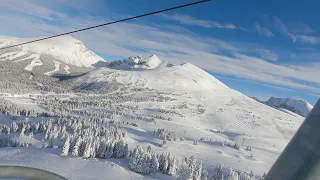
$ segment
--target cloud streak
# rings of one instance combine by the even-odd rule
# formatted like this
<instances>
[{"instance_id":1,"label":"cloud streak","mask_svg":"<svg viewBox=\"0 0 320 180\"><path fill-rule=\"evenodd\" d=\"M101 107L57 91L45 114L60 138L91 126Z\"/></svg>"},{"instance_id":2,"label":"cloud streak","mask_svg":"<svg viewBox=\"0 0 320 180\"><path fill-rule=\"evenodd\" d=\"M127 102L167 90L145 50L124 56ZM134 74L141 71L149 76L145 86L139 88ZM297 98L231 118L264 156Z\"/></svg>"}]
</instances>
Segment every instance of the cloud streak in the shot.
<instances>
[{"instance_id":1,"label":"cloud streak","mask_svg":"<svg viewBox=\"0 0 320 180\"><path fill-rule=\"evenodd\" d=\"M310 44L314 45L319 44L320 40L320 38L315 36L303 35L297 35L297 39L304 43L309 44Z\"/></svg>"},{"instance_id":2,"label":"cloud streak","mask_svg":"<svg viewBox=\"0 0 320 180\"><path fill-rule=\"evenodd\" d=\"M263 35L267 37L273 37L274 35L269 28L265 27L261 27L260 24L256 23L255 26L255 30L261 35Z\"/></svg>"},{"instance_id":3,"label":"cloud streak","mask_svg":"<svg viewBox=\"0 0 320 180\"><path fill-rule=\"evenodd\" d=\"M275 18L274 23L273 25L276 30L285 36L291 39L293 43L296 43L298 41L305 44L317 45L320 41L320 37L309 35L308 34L315 32L309 26L304 24L300 22L293 24L284 24L279 18Z\"/></svg>"},{"instance_id":4,"label":"cloud streak","mask_svg":"<svg viewBox=\"0 0 320 180\"><path fill-rule=\"evenodd\" d=\"M188 15L180 14L174 13L176 14L161 14L160 16L168 20L177 21L181 24L188 25L193 25L208 28L215 28L232 29L237 29L237 28L234 24L228 23L230 24L222 24L215 21L205 20L201 20Z\"/></svg>"}]
</instances>

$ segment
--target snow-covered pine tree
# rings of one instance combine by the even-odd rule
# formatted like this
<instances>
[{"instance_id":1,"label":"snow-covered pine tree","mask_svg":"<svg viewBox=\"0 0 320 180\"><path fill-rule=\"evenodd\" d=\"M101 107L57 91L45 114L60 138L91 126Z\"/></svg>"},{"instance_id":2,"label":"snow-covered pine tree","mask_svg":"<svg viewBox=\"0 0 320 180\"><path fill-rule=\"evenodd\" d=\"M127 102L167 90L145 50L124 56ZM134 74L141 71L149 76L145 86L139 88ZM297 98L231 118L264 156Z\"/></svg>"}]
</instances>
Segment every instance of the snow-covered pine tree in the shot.
<instances>
[{"instance_id":1,"label":"snow-covered pine tree","mask_svg":"<svg viewBox=\"0 0 320 180\"><path fill-rule=\"evenodd\" d=\"M73 147L72 148L72 154L71 152L72 156L79 156L79 149L82 142L82 140L80 136L76 138L76 141Z\"/></svg>"},{"instance_id":2,"label":"snow-covered pine tree","mask_svg":"<svg viewBox=\"0 0 320 180\"><path fill-rule=\"evenodd\" d=\"M239 175L239 180L251 180L250 176L245 172L241 172Z\"/></svg>"},{"instance_id":3,"label":"snow-covered pine tree","mask_svg":"<svg viewBox=\"0 0 320 180\"><path fill-rule=\"evenodd\" d=\"M79 147L79 151L78 156L81 156L82 157L84 152L86 148L86 144L88 143L86 139L83 138L81 142Z\"/></svg>"},{"instance_id":4,"label":"snow-covered pine tree","mask_svg":"<svg viewBox=\"0 0 320 180\"><path fill-rule=\"evenodd\" d=\"M218 164L214 167L212 175L212 180L224 180L223 167L221 164Z\"/></svg>"},{"instance_id":5,"label":"snow-covered pine tree","mask_svg":"<svg viewBox=\"0 0 320 180\"><path fill-rule=\"evenodd\" d=\"M48 128L45 132L44 137L45 140L48 140L50 138L49 134L49 130Z\"/></svg>"},{"instance_id":6,"label":"snow-covered pine tree","mask_svg":"<svg viewBox=\"0 0 320 180\"><path fill-rule=\"evenodd\" d=\"M104 154L104 158L111 158L114 152L114 144L115 144L113 140L110 141L106 143L106 149Z\"/></svg>"},{"instance_id":7,"label":"snow-covered pine tree","mask_svg":"<svg viewBox=\"0 0 320 180\"><path fill-rule=\"evenodd\" d=\"M255 176L252 170L249 175L252 179L254 176Z\"/></svg>"},{"instance_id":8,"label":"snow-covered pine tree","mask_svg":"<svg viewBox=\"0 0 320 180\"><path fill-rule=\"evenodd\" d=\"M143 152L141 160L143 160L140 163L141 167L138 169L141 169L143 174L148 174L152 172L151 165L151 154L147 153L148 152Z\"/></svg>"},{"instance_id":9,"label":"snow-covered pine tree","mask_svg":"<svg viewBox=\"0 0 320 180\"><path fill-rule=\"evenodd\" d=\"M170 155L172 154L169 152L167 158L168 162L167 173L168 175L175 176L178 166L178 162L176 158Z\"/></svg>"},{"instance_id":10,"label":"snow-covered pine tree","mask_svg":"<svg viewBox=\"0 0 320 180\"><path fill-rule=\"evenodd\" d=\"M152 153L151 162L151 167L149 167L153 170L151 171L154 172L158 171L159 167L159 164L158 159L155 153Z\"/></svg>"},{"instance_id":11,"label":"snow-covered pine tree","mask_svg":"<svg viewBox=\"0 0 320 180\"><path fill-rule=\"evenodd\" d=\"M9 127L6 127L6 132L5 130L6 134L10 134L10 132L11 132Z\"/></svg>"},{"instance_id":12,"label":"snow-covered pine tree","mask_svg":"<svg viewBox=\"0 0 320 180\"><path fill-rule=\"evenodd\" d=\"M227 171L226 175L224 179L227 180L239 180L239 178L238 173L233 170L234 169L228 168Z\"/></svg>"},{"instance_id":13,"label":"snow-covered pine tree","mask_svg":"<svg viewBox=\"0 0 320 180\"><path fill-rule=\"evenodd\" d=\"M90 150L91 148L90 154L90 158L94 158L96 155L96 146L97 144L95 140L93 140L91 144Z\"/></svg>"},{"instance_id":14,"label":"snow-covered pine tree","mask_svg":"<svg viewBox=\"0 0 320 180\"><path fill-rule=\"evenodd\" d=\"M24 137L24 134L26 129L26 125L23 125L22 129L20 133L19 137Z\"/></svg>"},{"instance_id":15,"label":"snow-covered pine tree","mask_svg":"<svg viewBox=\"0 0 320 180\"><path fill-rule=\"evenodd\" d=\"M16 122L13 122L11 128L12 126L11 131L12 132L17 132L18 128L18 126Z\"/></svg>"},{"instance_id":16,"label":"snow-covered pine tree","mask_svg":"<svg viewBox=\"0 0 320 180\"><path fill-rule=\"evenodd\" d=\"M198 163L200 164L196 164L195 170L193 176L193 180L201 180L202 170L202 162Z\"/></svg>"},{"instance_id":17,"label":"snow-covered pine tree","mask_svg":"<svg viewBox=\"0 0 320 180\"><path fill-rule=\"evenodd\" d=\"M47 148L53 148L54 145L53 144L52 140L50 140L48 145Z\"/></svg>"},{"instance_id":18,"label":"snow-covered pine tree","mask_svg":"<svg viewBox=\"0 0 320 180\"><path fill-rule=\"evenodd\" d=\"M164 174L168 174L168 168L169 162L168 155L165 153L164 153L160 155L159 160L159 167L160 171Z\"/></svg>"},{"instance_id":19,"label":"snow-covered pine tree","mask_svg":"<svg viewBox=\"0 0 320 180\"><path fill-rule=\"evenodd\" d=\"M191 177L194 177L194 175L196 167L196 156L191 156L188 161L188 163L190 171L189 172Z\"/></svg>"},{"instance_id":20,"label":"snow-covered pine tree","mask_svg":"<svg viewBox=\"0 0 320 180\"><path fill-rule=\"evenodd\" d=\"M65 140L64 144L63 145L61 156L67 156L69 151L70 145L70 139L68 136Z\"/></svg>"},{"instance_id":21,"label":"snow-covered pine tree","mask_svg":"<svg viewBox=\"0 0 320 180\"><path fill-rule=\"evenodd\" d=\"M96 155L100 158L105 158L104 155L105 157L106 146L106 142L105 141L101 141L98 149L98 154Z\"/></svg>"},{"instance_id":22,"label":"snow-covered pine tree","mask_svg":"<svg viewBox=\"0 0 320 180\"><path fill-rule=\"evenodd\" d=\"M126 143L125 144L123 140L119 140L121 141L116 142L114 146L114 148L113 157L118 158L123 158L127 156L128 152L128 145Z\"/></svg>"},{"instance_id":23,"label":"snow-covered pine tree","mask_svg":"<svg viewBox=\"0 0 320 180\"><path fill-rule=\"evenodd\" d=\"M201 180L208 180L209 176L209 175L208 171L204 168L202 170Z\"/></svg>"},{"instance_id":24,"label":"snow-covered pine tree","mask_svg":"<svg viewBox=\"0 0 320 180\"><path fill-rule=\"evenodd\" d=\"M192 180L193 178L194 177L190 176L191 172L190 174L190 169L188 164L187 162L183 160L179 166L176 173L176 176L178 180Z\"/></svg>"},{"instance_id":25,"label":"snow-covered pine tree","mask_svg":"<svg viewBox=\"0 0 320 180\"><path fill-rule=\"evenodd\" d=\"M130 156L129 163L129 168L135 172L141 173L143 171L139 168L141 168L141 162L143 151L142 147L139 145L138 145L132 150L131 150L130 154L129 158Z\"/></svg>"},{"instance_id":26,"label":"snow-covered pine tree","mask_svg":"<svg viewBox=\"0 0 320 180\"><path fill-rule=\"evenodd\" d=\"M85 158L89 158L91 153L91 145L92 141L90 140L89 139L86 143L84 151L82 157Z\"/></svg>"},{"instance_id":27,"label":"snow-covered pine tree","mask_svg":"<svg viewBox=\"0 0 320 180\"><path fill-rule=\"evenodd\" d=\"M40 124L38 123L37 122L34 126L33 130L34 129L33 131L35 135L36 134L40 131L39 130Z\"/></svg>"}]
</instances>

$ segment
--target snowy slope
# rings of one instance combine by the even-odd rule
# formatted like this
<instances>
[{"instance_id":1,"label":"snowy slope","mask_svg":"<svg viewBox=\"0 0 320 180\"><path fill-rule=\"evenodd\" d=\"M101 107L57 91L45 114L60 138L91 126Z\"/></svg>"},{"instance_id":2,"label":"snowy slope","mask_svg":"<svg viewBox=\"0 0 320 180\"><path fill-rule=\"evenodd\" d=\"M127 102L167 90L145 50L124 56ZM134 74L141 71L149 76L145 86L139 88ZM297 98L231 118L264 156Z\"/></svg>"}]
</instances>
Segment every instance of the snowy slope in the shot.
<instances>
[{"instance_id":1,"label":"snowy slope","mask_svg":"<svg viewBox=\"0 0 320 180\"><path fill-rule=\"evenodd\" d=\"M271 97L268 101L264 102L266 104L272 107L277 108L281 108L286 109L300 115L304 117L306 117L311 110L312 110L313 106L307 102L306 101L298 100L290 98L279 98Z\"/></svg>"},{"instance_id":2,"label":"snowy slope","mask_svg":"<svg viewBox=\"0 0 320 180\"><path fill-rule=\"evenodd\" d=\"M42 69L48 69L44 74L50 75L60 71L67 74L70 72L68 70L64 70L69 66L79 67L86 68L92 68L94 64L100 62L104 62L105 60L86 48L84 44L80 41L69 36L64 36L37 42L31 43L16 47L3 50L0 53L0 60L4 61L8 60L19 63L26 63L25 69L29 71L34 71L35 67L39 67ZM20 38L8 37L0 36L0 47L8 46L33 40L39 38Z\"/></svg>"},{"instance_id":3,"label":"snowy slope","mask_svg":"<svg viewBox=\"0 0 320 180\"><path fill-rule=\"evenodd\" d=\"M128 95L134 93L129 89L148 89L150 92L139 90L140 96L144 97L149 95L152 91L164 93L168 97L174 99L166 103L160 103L152 102L139 104L141 110L135 113L152 116L154 112L149 110L153 108L159 108L169 110L176 106L183 105L185 108L175 110L184 116L183 118L175 117L173 121L160 122L155 125L149 124L139 124L141 128L149 132L157 127L170 129L181 134L187 132L186 138L196 140L202 137L209 137L218 141L230 141L240 143L242 147L251 146L253 152L239 152L226 148L222 148L212 143L204 143L195 147L187 143L185 144L170 145L170 151L180 155L183 148L183 155L191 155L195 153L202 159L203 163L208 165L212 162L216 162L223 163L230 166L247 171L252 170L261 174L267 171L298 128L303 120L301 116L294 116L285 112L279 111L263 104L236 91L231 89L212 76L201 69L191 64L186 64L171 66L159 66L154 69L138 69L128 68L127 70L110 67L111 68L100 68L80 77L75 81L85 84L96 84L95 88L99 88L103 89L106 86L111 86L110 82L119 82L119 86L118 91ZM133 137L142 141L147 141L150 137L142 137L132 134ZM253 157L249 154L252 153Z\"/></svg>"},{"instance_id":4,"label":"snowy slope","mask_svg":"<svg viewBox=\"0 0 320 180\"><path fill-rule=\"evenodd\" d=\"M25 96L6 96L5 99L20 107L39 108L46 109L46 102L53 103L52 110L63 114L72 116L74 112L87 112L81 115L88 119L99 115L99 113L112 115L114 121L135 123L136 126L122 125L128 134L126 140L131 150L136 144L149 145L158 153L170 151L176 157L189 157L193 155L209 170L216 164L220 163L238 170L260 174L267 172L302 122L303 117L275 109L246 96L230 88L200 68L188 63L177 65L170 65L165 61L160 60L157 56L153 55L148 58L136 57L110 63L108 67L101 67L76 78L67 80L67 84L74 87L76 93L62 94L44 94L41 98ZM173 178L158 173L145 176L134 173L128 169L127 159L84 159L76 157L59 157L59 149L15 148L0 149L0 164L28 165L35 167L51 170L59 174L64 175L71 179L104 179L108 173L108 178L115 179L166 179ZM161 147L161 140L152 134L159 128L164 128L175 133L180 137L184 137L185 141L168 141L167 147ZM2 123L11 123L10 117L0 117ZM239 151L227 145L237 143L241 146ZM250 151L244 150L249 146L253 149ZM39 137L31 141L42 141ZM53 101L40 101L47 98ZM29 121L35 121L31 117ZM66 108L70 112L65 112Z\"/></svg>"}]
</instances>

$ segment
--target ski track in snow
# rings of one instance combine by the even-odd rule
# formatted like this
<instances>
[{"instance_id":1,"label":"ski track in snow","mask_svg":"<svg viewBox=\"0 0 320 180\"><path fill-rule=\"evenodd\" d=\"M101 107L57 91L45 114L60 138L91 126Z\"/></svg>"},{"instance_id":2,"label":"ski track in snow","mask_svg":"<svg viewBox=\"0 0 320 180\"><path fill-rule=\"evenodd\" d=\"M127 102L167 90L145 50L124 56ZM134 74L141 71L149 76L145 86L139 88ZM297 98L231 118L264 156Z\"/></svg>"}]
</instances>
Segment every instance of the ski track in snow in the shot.
<instances>
[{"instance_id":1,"label":"ski track in snow","mask_svg":"<svg viewBox=\"0 0 320 180\"><path fill-rule=\"evenodd\" d=\"M30 64L25 67L25 70L29 71L33 71L32 70L35 66L39 66L43 65L43 64L39 58L39 55L34 55L35 57L31 62Z\"/></svg>"},{"instance_id":2,"label":"ski track in snow","mask_svg":"<svg viewBox=\"0 0 320 180\"><path fill-rule=\"evenodd\" d=\"M67 64L66 66L65 64L64 69L66 73L66 74L70 74L70 70L69 72L70 68Z\"/></svg>"}]
</instances>

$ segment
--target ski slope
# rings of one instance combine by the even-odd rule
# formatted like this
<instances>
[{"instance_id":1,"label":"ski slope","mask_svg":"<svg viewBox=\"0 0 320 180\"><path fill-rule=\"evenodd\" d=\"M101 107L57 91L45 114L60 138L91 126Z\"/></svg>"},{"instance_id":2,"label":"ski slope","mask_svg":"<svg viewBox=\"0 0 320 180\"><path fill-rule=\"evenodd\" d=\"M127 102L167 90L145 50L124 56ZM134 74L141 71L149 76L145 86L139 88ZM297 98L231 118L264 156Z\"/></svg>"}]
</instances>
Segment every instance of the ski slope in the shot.
<instances>
[{"instance_id":1,"label":"ski slope","mask_svg":"<svg viewBox=\"0 0 320 180\"><path fill-rule=\"evenodd\" d=\"M249 171L250 169L254 171L262 174L267 171L286 145L302 122L303 118L299 116L293 116L285 112L279 111L273 108L258 102L228 87L215 78L201 69L191 64L187 64L177 65L170 67L163 66L152 69L140 69L136 70L132 68L121 69L117 68L99 68L75 80L84 83L95 83L104 85L106 84L101 82L110 82L115 81L128 88L142 88L153 89L161 92L165 92L168 97L176 99L175 101L168 103L143 103L139 104L141 110L135 113L147 115L155 112L149 110L151 106L168 110L179 104L185 104L187 108L179 109L179 113L184 115L183 119L175 116L173 121L166 121L155 124L139 124L139 127L148 132L157 127L170 129L181 134L187 131L185 139L196 140L202 137L208 137L220 141L228 141L237 142L243 146L241 147L252 146L252 152L240 152L233 149L222 147L218 147L213 143L199 143L196 147L190 143L170 144L168 148L176 154L186 154L190 155L196 153L204 163L216 162L221 163L237 168ZM146 134L142 136L140 141L147 141L150 137ZM146 92L140 92L142 97L148 95ZM134 132L132 136L136 136Z\"/></svg>"},{"instance_id":2,"label":"ski slope","mask_svg":"<svg viewBox=\"0 0 320 180\"><path fill-rule=\"evenodd\" d=\"M169 65L154 55L147 58L131 58L120 62L110 63L110 67L103 67L95 69L90 72L67 81L71 86L75 84L74 93L64 94L34 94L30 96L12 96L6 95L5 99L20 107L27 107L33 109L46 109L47 105L40 97L51 97L57 108L66 104L59 102L69 102L73 110L65 113L63 107L60 112L73 117L75 111L88 112L94 115L98 112L111 113L116 122L124 121L137 124L135 126L124 124L123 127L127 133L126 141L131 149L138 144L146 146L150 145L157 153L170 151L174 156L181 158L195 155L203 164L204 168L210 169L217 164L223 164L228 167L248 172L252 171L261 175L269 170L273 163L282 151L302 122L304 117L297 116L275 109L246 96L241 93L230 88L200 68L188 63L177 65ZM63 157L59 156L60 149L52 149L29 147L27 148L0 148L0 164L23 165L46 169L65 176L71 179L103 179L107 177L111 179L169 179L173 177L157 173L149 175L141 175L128 170L128 159L84 159L77 157ZM164 128L184 138L184 141L167 141L167 147L161 147L162 140L152 134L159 128ZM18 140L39 144L43 143L43 137L39 136L23 138L16 134L11 135ZM8 123L12 121L9 116L1 116L1 122ZM241 148L235 149L228 145L239 144ZM76 106L77 102L91 105L89 106ZM41 121L41 118L31 118L30 121ZM251 151L245 150L249 146ZM110 106L104 105L111 102Z\"/></svg>"}]
</instances>

